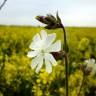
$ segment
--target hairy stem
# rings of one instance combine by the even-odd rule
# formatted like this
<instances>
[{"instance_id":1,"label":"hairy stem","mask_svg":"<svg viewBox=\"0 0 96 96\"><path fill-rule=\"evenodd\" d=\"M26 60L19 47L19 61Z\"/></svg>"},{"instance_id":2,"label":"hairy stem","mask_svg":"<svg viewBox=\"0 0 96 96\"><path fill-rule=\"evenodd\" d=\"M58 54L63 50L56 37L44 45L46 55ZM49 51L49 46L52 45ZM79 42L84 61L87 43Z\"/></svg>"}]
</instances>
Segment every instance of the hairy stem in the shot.
<instances>
[{"instance_id":1,"label":"hairy stem","mask_svg":"<svg viewBox=\"0 0 96 96\"><path fill-rule=\"evenodd\" d=\"M66 90L66 96L69 96L68 93L69 92L68 87L68 80L69 74L68 61L67 48L68 48L67 45L67 41L65 29L62 23L61 22L61 26L63 30L64 36L64 45L63 49L65 52L65 59L64 57L65 65L65 69L66 73L65 71L66 77L66 84L65 82Z\"/></svg>"}]
</instances>

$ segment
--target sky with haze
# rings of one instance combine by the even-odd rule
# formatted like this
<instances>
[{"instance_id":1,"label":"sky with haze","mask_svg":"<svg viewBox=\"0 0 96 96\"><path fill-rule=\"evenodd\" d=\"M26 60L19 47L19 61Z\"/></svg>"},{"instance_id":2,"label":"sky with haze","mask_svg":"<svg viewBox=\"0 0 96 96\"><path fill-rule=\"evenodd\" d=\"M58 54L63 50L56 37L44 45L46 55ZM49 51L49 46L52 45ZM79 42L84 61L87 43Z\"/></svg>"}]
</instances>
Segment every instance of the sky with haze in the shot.
<instances>
[{"instance_id":1,"label":"sky with haze","mask_svg":"<svg viewBox=\"0 0 96 96\"><path fill-rule=\"evenodd\" d=\"M0 24L13 25L36 25L34 26L43 25L35 19L35 16L40 15L45 15L49 13L53 14L54 16L58 10L59 14L59 16L60 16L65 26L89 26L96 27L96 0L7 0L6 4L2 9L1 11L0 9ZM4 0L0 0L0 6L3 1Z\"/></svg>"}]
</instances>

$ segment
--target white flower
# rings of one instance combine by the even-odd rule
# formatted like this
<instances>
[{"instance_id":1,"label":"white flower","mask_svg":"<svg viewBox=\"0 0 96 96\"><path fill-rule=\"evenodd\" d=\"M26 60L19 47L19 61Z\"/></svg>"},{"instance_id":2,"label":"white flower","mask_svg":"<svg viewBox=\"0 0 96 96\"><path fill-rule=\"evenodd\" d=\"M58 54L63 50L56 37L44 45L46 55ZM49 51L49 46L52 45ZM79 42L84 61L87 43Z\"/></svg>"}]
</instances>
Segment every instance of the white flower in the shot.
<instances>
[{"instance_id":1,"label":"white flower","mask_svg":"<svg viewBox=\"0 0 96 96\"><path fill-rule=\"evenodd\" d=\"M59 40L55 42L54 43L56 36L56 34L55 33L49 34L47 34L45 30L42 30L39 36L38 32L33 38L33 42L30 44L29 48L33 51L29 51L27 55L27 56L32 58L33 57L32 63L31 66L33 69L36 68L36 72L38 73L42 67L43 65L44 64L45 64L46 70L49 74L50 73L52 72L52 65L55 65L53 66L57 65L57 63L55 59L52 55L51 52L59 52L61 49L61 41Z\"/></svg>"},{"instance_id":2,"label":"white flower","mask_svg":"<svg viewBox=\"0 0 96 96\"><path fill-rule=\"evenodd\" d=\"M92 73L95 73L96 71L96 66L95 59L87 59L89 60L85 60L85 63L87 68L91 68L92 69Z\"/></svg>"}]
</instances>

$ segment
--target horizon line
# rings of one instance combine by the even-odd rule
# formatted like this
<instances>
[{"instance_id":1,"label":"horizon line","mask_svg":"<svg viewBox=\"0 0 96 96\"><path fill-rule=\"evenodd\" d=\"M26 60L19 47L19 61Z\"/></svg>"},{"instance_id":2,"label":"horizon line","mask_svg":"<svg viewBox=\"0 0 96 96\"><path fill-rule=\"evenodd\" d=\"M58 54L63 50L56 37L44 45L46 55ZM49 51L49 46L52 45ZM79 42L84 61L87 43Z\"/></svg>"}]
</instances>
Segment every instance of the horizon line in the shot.
<instances>
[{"instance_id":1,"label":"horizon line","mask_svg":"<svg viewBox=\"0 0 96 96\"><path fill-rule=\"evenodd\" d=\"M24 26L27 27L25 26L34 27L45 27L42 25L37 25L25 24L0 24L0 26L22 26L20 27ZM65 25L65 27L90 27L88 28L92 27L90 28L96 28L96 26L88 26L76 25Z\"/></svg>"}]
</instances>

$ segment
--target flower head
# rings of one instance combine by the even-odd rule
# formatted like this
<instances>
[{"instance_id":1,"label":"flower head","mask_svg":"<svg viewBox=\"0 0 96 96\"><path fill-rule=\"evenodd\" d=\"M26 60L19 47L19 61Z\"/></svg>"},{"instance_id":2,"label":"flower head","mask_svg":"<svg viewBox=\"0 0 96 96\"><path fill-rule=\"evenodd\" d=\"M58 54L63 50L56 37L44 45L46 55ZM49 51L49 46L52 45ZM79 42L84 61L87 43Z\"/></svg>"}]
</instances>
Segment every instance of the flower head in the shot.
<instances>
[{"instance_id":1,"label":"flower head","mask_svg":"<svg viewBox=\"0 0 96 96\"><path fill-rule=\"evenodd\" d=\"M89 72L95 73L96 71L96 66L95 59L87 59L89 60L85 60L85 62L86 66L85 71L91 73Z\"/></svg>"},{"instance_id":2,"label":"flower head","mask_svg":"<svg viewBox=\"0 0 96 96\"><path fill-rule=\"evenodd\" d=\"M32 51L29 51L27 55L29 57L33 58L31 66L33 69L36 68L36 72L38 73L42 67L43 65L44 64L45 64L46 70L49 74L50 73L52 72L52 65L55 65L53 66L57 65L57 63L55 59L51 53L54 52L59 52L61 49L61 41L59 40L55 42L54 43L56 36L56 34L55 33L49 34L46 33L46 31L42 30L39 36L38 32L33 38L33 40L29 47Z\"/></svg>"}]
</instances>

